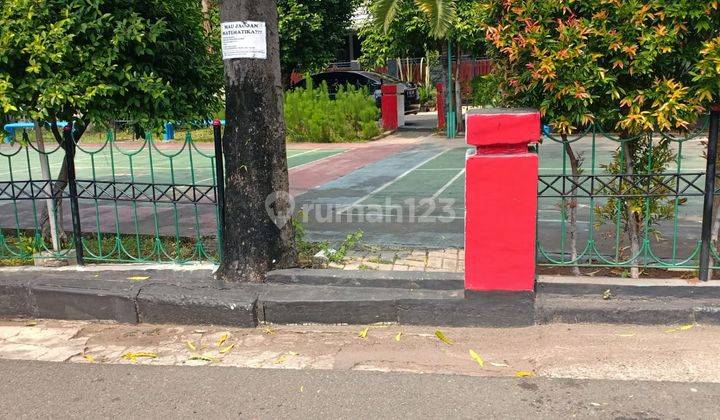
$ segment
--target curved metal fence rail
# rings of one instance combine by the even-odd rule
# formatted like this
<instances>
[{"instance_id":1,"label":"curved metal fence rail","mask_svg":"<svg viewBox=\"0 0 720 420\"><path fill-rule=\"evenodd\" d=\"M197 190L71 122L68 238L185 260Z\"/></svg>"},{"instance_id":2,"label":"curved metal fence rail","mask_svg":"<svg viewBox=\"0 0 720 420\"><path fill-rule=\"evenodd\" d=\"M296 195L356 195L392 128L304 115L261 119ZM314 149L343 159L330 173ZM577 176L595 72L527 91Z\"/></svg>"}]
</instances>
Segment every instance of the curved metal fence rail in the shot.
<instances>
[{"instance_id":1,"label":"curved metal fence rail","mask_svg":"<svg viewBox=\"0 0 720 420\"><path fill-rule=\"evenodd\" d=\"M183 141L157 142L150 135L143 141L117 141L112 131L108 133L104 141L83 140L74 143L75 184L81 242L73 235L70 196L71 192L65 177L60 177L66 151L53 140L45 140L46 145L30 140L27 131L13 143L0 145L0 265L25 264L34 258L74 258L80 245L86 262L160 262L219 261L219 213L216 194L216 160L212 142L195 142L189 130Z\"/></svg>"},{"instance_id":2,"label":"curved metal fence rail","mask_svg":"<svg viewBox=\"0 0 720 420\"><path fill-rule=\"evenodd\" d=\"M592 125L586 131L570 136L547 134L539 148L540 158L538 232L537 254L539 265L573 267L623 267L696 269L700 266L701 234L704 208L707 143L709 118L703 117L694 131L684 135L654 134L623 138ZM714 245L711 250L711 266L720 267L718 250Z\"/></svg>"}]
</instances>

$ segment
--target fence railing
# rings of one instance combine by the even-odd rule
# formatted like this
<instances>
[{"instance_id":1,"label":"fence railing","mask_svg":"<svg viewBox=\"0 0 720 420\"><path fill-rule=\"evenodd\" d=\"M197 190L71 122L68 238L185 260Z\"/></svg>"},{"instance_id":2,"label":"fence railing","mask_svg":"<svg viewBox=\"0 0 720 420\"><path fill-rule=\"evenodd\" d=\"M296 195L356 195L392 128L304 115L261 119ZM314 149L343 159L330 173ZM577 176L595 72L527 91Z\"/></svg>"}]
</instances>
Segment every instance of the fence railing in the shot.
<instances>
[{"instance_id":1,"label":"fence railing","mask_svg":"<svg viewBox=\"0 0 720 420\"><path fill-rule=\"evenodd\" d=\"M539 149L541 164L538 197L538 263L545 266L586 267L618 267L703 269L720 267L720 253L714 244L718 235L717 212L720 205L720 191L714 187L715 169L717 134L718 112L713 112L710 117L703 117L693 132L684 135L652 134L623 138L592 125L586 131L570 136L546 135ZM708 156L708 137L711 148Z\"/></svg>"},{"instance_id":2,"label":"fence railing","mask_svg":"<svg viewBox=\"0 0 720 420\"><path fill-rule=\"evenodd\" d=\"M167 143L154 140L150 134L144 140L120 141L111 130L103 138L93 138L86 134L79 142L74 142L68 126L63 143L59 144L45 132L45 142L37 141L33 133L25 131L11 144L0 144L0 263L5 264L28 264L33 258L48 259L78 258L88 263L101 262L162 262L219 261L221 249L222 216L218 207L217 179L223 175L217 159L220 131L219 123L208 141L196 141L188 130L184 139ZM66 154L74 157L65 162Z\"/></svg>"}]
</instances>

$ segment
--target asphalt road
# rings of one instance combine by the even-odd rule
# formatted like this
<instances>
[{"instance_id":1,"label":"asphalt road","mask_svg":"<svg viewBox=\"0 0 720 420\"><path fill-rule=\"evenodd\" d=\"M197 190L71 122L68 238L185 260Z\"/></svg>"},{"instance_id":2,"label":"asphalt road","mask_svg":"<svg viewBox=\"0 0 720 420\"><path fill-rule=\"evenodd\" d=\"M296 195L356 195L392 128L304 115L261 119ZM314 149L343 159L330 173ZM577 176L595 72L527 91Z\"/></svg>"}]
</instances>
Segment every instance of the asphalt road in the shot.
<instances>
[{"instance_id":1,"label":"asphalt road","mask_svg":"<svg viewBox=\"0 0 720 420\"><path fill-rule=\"evenodd\" d=\"M556 379L482 378L462 376L341 371L225 368L71 364L14 361L0 361L0 418L11 418L217 418L485 418L568 418L719 418L718 402L720 384Z\"/></svg>"}]
</instances>

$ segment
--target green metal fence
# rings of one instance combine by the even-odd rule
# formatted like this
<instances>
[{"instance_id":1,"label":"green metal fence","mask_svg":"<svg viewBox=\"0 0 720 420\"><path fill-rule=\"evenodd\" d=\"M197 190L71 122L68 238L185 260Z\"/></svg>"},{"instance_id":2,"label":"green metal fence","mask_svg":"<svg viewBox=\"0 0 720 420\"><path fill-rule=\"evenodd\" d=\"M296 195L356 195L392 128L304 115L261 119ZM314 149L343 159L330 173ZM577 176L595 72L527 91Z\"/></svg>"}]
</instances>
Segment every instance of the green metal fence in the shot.
<instances>
[{"instance_id":1,"label":"green metal fence","mask_svg":"<svg viewBox=\"0 0 720 420\"><path fill-rule=\"evenodd\" d=\"M546 135L539 148L541 166L538 199L538 263L543 266L578 267L622 267L695 269L700 267L703 241L703 220L707 239L717 238L717 221L718 193L712 185L708 190L706 183L709 118L705 116L689 134L652 134L623 138L595 126L571 136ZM712 246L708 263L717 268L720 255L716 247ZM709 194L710 202L715 201L715 212L710 208L709 214L705 201Z\"/></svg>"},{"instance_id":2,"label":"green metal fence","mask_svg":"<svg viewBox=\"0 0 720 420\"><path fill-rule=\"evenodd\" d=\"M162 142L149 136L144 140L122 141L116 138L114 131L109 131L102 140L87 135L79 142L58 144L47 130L44 142L37 141L34 131L18 133L14 142L0 145L0 265L29 263L33 258L57 259L83 257L85 262L158 262L219 261L219 213L216 196L216 162L213 142L195 142L189 130L182 141ZM62 162L68 152L74 153L75 182L68 182ZM74 230L73 216L77 216L79 226Z\"/></svg>"}]
</instances>

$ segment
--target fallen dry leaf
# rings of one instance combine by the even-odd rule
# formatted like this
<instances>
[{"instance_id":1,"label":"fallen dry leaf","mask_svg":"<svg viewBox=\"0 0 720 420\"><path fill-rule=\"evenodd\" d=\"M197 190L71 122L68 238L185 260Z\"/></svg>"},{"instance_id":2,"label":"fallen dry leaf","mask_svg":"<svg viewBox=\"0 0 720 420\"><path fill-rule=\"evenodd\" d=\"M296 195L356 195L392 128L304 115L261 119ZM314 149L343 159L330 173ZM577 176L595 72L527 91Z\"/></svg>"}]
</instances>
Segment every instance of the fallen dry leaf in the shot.
<instances>
[{"instance_id":1,"label":"fallen dry leaf","mask_svg":"<svg viewBox=\"0 0 720 420\"><path fill-rule=\"evenodd\" d=\"M216 343L216 347L218 347L222 346L229 337L229 333L227 332L225 332L219 337Z\"/></svg>"},{"instance_id":2,"label":"fallen dry leaf","mask_svg":"<svg viewBox=\"0 0 720 420\"><path fill-rule=\"evenodd\" d=\"M95 363L94 356L90 354L86 354L82 356L84 357L83 358L90 363Z\"/></svg>"},{"instance_id":3,"label":"fallen dry leaf","mask_svg":"<svg viewBox=\"0 0 720 420\"><path fill-rule=\"evenodd\" d=\"M521 378L530 377L534 377L535 375L535 373L531 371L516 371L515 376L516 377Z\"/></svg>"},{"instance_id":4,"label":"fallen dry leaf","mask_svg":"<svg viewBox=\"0 0 720 420\"><path fill-rule=\"evenodd\" d=\"M399 342L401 340L402 332L398 332L395 336L395 341Z\"/></svg>"},{"instance_id":5,"label":"fallen dry leaf","mask_svg":"<svg viewBox=\"0 0 720 420\"><path fill-rule=\"evenodd\" d=\"M220 349L219 352L221 354L225 354L232 350L234 348L235 344L232 344L230 345Z\"/></svg>"},{"instance_id":6,"label":"fallen dry leaf","mask_svg":"<svg viewBox=\"0 0 720 420\"><path fill-rule=\"evenodd\" d=\"M134 281L142 281L150 279L150 276L129 276L131 277L127 277L127 280Z\"/></svg>"},{"instance_id":7,"label":"fallen dry leaf","mask_svg":"<svg viewBox=\"0 0 720 420\"><path fill-rule=\"evenodd\" d=\"M619 337L632 337L636 335L635 333L619 333L615 335Z\"/></svg>"},{"instance_id":8,"label":"fallen dry leaf","mask_svg":"<svg viewBox=\"0 0 720 420\"><path fill-rule=\"evenodd\" d=\"M359 332L358 336L363 339L365 339L367 338L367 334L369 330L369 327L366 327Z\"/></svg>"},{"instance_id":9,"label":"fallen dry leaf","mask_svg":"<svg viewBox=\"0 0 720 420\"><path fill-rule=\"evenodd\" d=\"M685 324L678 327L676 327L665 330L666 333L673 333L682 331L686 331L691 329L694 328L694 324Z\"/></svg>"},{"instance_id":10,"label":"fallen dry leaf","mask_svg":"<svg viewBox=\"0 0 720 420\"><path fill-rule=\"evenodd\" d=\"M37 326L37 321L28 321L25 325L25 326L32 327Z\"/></svg>"},{"instance_id":11,"label":"fallen dry leaf","mask_svg":"<svg viewBox=\"0 0 720 420\"><path fill-rule=\"evenodd\" d=\"M122 355L121 358L127 360L131 361L132 363L136 363L138 359L152 359L157 358L157 354L153 352L130 352Z\"/></svg>"},{"instance_id":12,"label":"fallen dry leaf","mask_svg":"<svg viewBox=\"0 0 720 420\"><path fill-rule=\"evenodd\" d=\"M199 354L195 354L190 356L187 360L189 361L198 360L200 361L215 362L217 361L217 359L211 356L203 354L204 355Z\"/></svg>"},{"instance_id":13,"label":"fallen dry leaf","mask_svg":"<svg viewBox=\"0 0 720 420\"><path fill-rule=\"evenodd\" d=\"M197 346L191 341L189 339L186 343L187 347L192 351L196 351L197 350Z\"/></svg>"},{"instance_id":14,"label":"fallen dry leaf","mask_svg":"<svg viewBox=\"0 0 720 420\"><path fill-rule=\"evenodd\" d=\"M474 350L470 349L469 348L469 352L471 359L472 359L478 363L478 364L481 368L484 367L484 361L481 356L478 355Z\"/></svg>"},{"instance_id":15,"label":"fallen dry leaf","mask_svg":"<svg viewBox=\"0 0 720 420\"><path fill-rule=\"evenodd\" d=\"M453 344L453 341L446 336L445 335L442 331L438 330L435 331L435 336L441 341L446 344L451 345Z\"/></svg>"},{"instance_id":16,"label":"fallen dry leaf","mask_svg":"<svg viewBox=\"0 0 720 420\"><path fill-rule=\"evenodd\" d=\"M267 327L263 329L263 331L264 333L270 335L275 333L277 331L271 328Z\"/></svg>"},{"instance_id":17,"label":"fallen dry leaf","mask_svg":"<svg viewBox=\"0 0 720 420\"><path fill-rule=\"evenodd\" d=\"M284 363L286 359L286 355L281 355L281 356L274 360L273 363L273 364L278 365Z\"/></svg>"}]
</instances>

